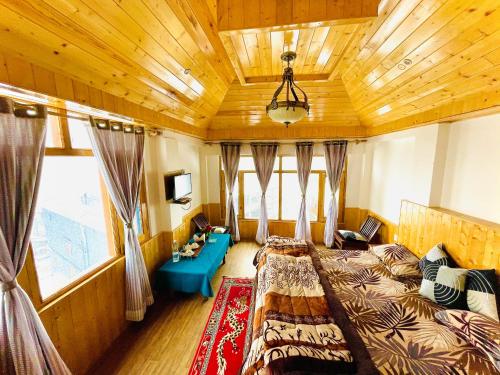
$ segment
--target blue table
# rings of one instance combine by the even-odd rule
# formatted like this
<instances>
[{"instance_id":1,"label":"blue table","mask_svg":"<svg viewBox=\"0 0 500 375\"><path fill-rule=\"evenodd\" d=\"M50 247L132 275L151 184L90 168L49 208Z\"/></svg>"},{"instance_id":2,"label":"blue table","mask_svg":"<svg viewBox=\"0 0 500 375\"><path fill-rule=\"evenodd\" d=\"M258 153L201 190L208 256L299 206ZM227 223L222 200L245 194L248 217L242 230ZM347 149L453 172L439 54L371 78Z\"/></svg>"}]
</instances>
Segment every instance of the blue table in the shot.
<instances>
[{"instance_id":1,"label":"blue table","mask_svg":"<svg viewBox=\"0 0 500 375\"><path fill-rule=\"evenodd\" d=\"M156 285L158 289L163 289L167 288L188 293L194 293L199 291L204 297L212 297L214 293L210 282L216 271L223 260L229 247L234 245L230 234L220 234L212 233L209 237L217 240L213 243L207 242L197 257L192 259L181 259L178 263L173 263L171 258L159 269L157 274Z\"/></svg>"}]
</instances>

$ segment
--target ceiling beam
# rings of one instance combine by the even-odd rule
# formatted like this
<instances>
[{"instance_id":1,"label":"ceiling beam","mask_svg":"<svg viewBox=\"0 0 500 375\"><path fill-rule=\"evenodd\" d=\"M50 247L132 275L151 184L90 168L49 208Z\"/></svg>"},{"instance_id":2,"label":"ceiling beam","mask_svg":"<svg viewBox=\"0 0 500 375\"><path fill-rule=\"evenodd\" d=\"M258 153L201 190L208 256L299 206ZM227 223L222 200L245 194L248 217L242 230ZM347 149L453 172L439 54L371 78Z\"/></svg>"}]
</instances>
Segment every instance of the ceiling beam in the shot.
<instances>
[{"instance_id":1,"label":"ceiling beam","mask_svg":"<svg viewBox=\"0 0 500 375\"><path fill-rule=\"evenodd\" d=\"M230 0L218 0L217 7L218 31L229 31L266 28L271 27L275 30L280 30L280 27L289 28L295 28L310 27L317 23L326 22L333 22L333 24L354 23L361 23L377 17L379 0L338 1L334 0L316 0L312 1L306 0L256 0L252 1Z\"/></svg>"}]
</instances>

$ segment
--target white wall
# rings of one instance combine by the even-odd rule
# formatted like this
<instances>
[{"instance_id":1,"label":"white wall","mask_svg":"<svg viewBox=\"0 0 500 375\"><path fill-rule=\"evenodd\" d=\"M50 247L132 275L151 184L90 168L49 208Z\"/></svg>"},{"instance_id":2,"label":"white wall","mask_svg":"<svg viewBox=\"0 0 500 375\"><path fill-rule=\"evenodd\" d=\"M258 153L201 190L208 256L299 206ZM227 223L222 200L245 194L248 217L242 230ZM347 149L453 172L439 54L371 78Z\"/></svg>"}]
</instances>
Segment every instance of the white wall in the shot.
<instances>
[{"instance_id":1,"label":"white wall","mask_svg":"<svg viewBox=\"0 0 500 375\"><path fill-rule=\"evenodd\" d=\"M348 152L348 172L346 206L364 208L368 209L397 224L399 220L400 200L405 199L428 206L438 206L480 218L500 223L500 114L484 117L465 120L450 124L436 124L370 138L366 144L350 145Z\"/></svg>"},{"instance_id":2,"label":"white wall","mask_svg":"<svg viewBox=\"0 0 500 375\"><path fill-rule=\"evenodd\" d=\"M153 137L147 136L145 147L145 167L151 234L154 235L162 231L170 231L181 225L183 216L202 203L202 181L203 177L201 165L203 160L203 144L199 140L165 131L163 135ZM189 206L183 206L166 201L164 186L164 175L182 169L187 173L192 173L192 197L191 208L184 210Z\"/></svg>"},{"instance_id":3,"label":"white wall","mask_svg":"<svg viewBox=\"0 0 500 375\"><path fill-rule=\"evenodd\" d=\"M494 222L500 223L500 114L478 118L465 120L455 123L450 126L441 196L441 206L459 212Z\"/></svg>"},{"instance_id":4,"label":"white wall","mask_svg":"<svg viewBox=\"0 0 500 375\"><path fill-rule=\"evenodd\" d=\"M405 199L426 205L430 203L430 193L432 189L432 181L436 173L434 164L441 125L428 126L371 138L365 144L351 145L348 151L348 173L346 197L346 207L354 207L365 208L375 212L396 224L399 220L400 202Z\"/></svg>"}]
</instances>

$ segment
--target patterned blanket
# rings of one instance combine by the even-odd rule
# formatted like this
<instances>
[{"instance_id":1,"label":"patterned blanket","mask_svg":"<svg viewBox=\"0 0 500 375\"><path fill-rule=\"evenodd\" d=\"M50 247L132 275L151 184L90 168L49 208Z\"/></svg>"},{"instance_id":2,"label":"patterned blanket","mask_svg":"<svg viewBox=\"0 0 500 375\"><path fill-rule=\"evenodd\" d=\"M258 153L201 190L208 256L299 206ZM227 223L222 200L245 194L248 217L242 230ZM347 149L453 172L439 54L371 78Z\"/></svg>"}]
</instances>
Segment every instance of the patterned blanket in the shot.
<instances>
[{"instance_id":1,"label":"patterned blanket","mask_svg":"<svg viewBox=\"0 0 500 375\"><path fill-rule=\"evenodd\" d=\"M434 314L443 308L419 295L420 280L412 279L395 279L376 255L370 251L340 250L317 250L321 265L317 269L322 280L326 279L356 329L379 372L385 374L499 374L485 355L457 336L447 328L435 321Z\"/></svg>"},{"instance_id":2,"label":"patterned blanket","mask_svg":"<svg viewBox=\"0 0 500 375\"><path fill-rule=\"evenodd\" d=\"M279 237L271 237L264 247L260 250L255 259L257 269L255 311L253 324L252 341L247 357L242 369L242 374L280 374L289 372L298 373L332 373L339 374L352 372L354 367L352 354L348 349L343 333L334 320L310 255L311 248L307 243Z\"/></svg>"}]
</instances>

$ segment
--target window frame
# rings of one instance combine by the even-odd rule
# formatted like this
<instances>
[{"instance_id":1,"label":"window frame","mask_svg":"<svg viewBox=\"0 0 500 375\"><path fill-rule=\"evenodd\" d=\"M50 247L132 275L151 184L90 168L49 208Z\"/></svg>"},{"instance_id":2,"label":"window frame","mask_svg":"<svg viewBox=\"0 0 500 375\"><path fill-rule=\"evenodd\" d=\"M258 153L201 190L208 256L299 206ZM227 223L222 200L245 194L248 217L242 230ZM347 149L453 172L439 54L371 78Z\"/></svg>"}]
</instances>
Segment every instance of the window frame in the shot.
<instances>
[{"instance_id":1,"label":"window frame","mask_svg":"<svg viewBox=\"0 0 500 375\"><path fill-rule=\"evenodd\" d=\"M279 160L278 166L278 170L273 170L273 172L278 174L279 193L278 212L278 219L269 219L269 221L291 223L297 220L282 219L282 176L286 173L297 173L297 170L283 170L283 157L296 157L296 155L284 154L276 156ZM318 205L317 220L310 223L325 223L326 219L324 212L325 186L327 176L325 170L311 170L311 173L319 174L318 179ZM345 219L345 198L346 188L347 170L348 164L346 158L339 187L338 223L343 226ZM221 219L225 219L226 205L226 193L224 172L222 166L222 159L219 157L220 202L221 210ZM238 170L238 176L239 198L244 196L244 177L246 173L255 173L255 170ZM238 219L249 221L257 221L258 219L244 217L244 199L239 199L238 204ZM242 157L250 157L247 155L242 155Z\"/></svg>"},{"instance_id":2,"label":"window frame","mask_svg":"<svg viewBox=\"0 0 500 375\"><path fill-rule=\"evenodd\" d=\"M28 252L25 264L27 271L27 279L23 280L23 285L27 285L26 291L31 298L36 309L39 310L73 290L91 278L95 275L116 262L124 256L124 242L125 244L123 225L112 202L102 177L101 175L99 179L100 185L100 189L106 214L105 219L107 230L112 232L108 236L108 249L109 259L89 269L83 274L60 289L44 298L42 298L37 267L34 258L34 254L30 239ZM61 147L46 147L44 153L44 157L59 156L76 156L95 157L91 149L77 149L72 147L66 110L58 108L51 108L52 115L50 112L48 116L57 116L59 120L57 132L54 137L59 136ZM143 222L143 235L139 236L139 240L141 244L150 239L149 220L146 189L145 184L145 176L143 170L139 200L141 208L141 215Z\"/></svg>"}]
</instances>

